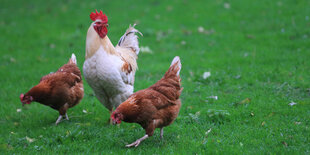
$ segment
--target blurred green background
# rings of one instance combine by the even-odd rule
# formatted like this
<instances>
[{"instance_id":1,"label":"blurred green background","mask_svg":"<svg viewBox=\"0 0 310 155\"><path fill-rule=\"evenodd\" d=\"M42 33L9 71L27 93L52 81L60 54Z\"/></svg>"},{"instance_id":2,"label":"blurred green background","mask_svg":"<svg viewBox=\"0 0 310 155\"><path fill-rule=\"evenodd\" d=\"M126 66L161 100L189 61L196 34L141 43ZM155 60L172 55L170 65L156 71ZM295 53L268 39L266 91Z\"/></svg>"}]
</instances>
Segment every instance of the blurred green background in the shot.
<instances>
[{"instance_id":1,"label":"blurred green background","mask_svg":"<svg viewBox=\"0 0 310 155\"><path fill-rule=\"evenodd\" d=\"M257 1L235 0L197 0L145 1L121 0L107 1L58 0L50 1L28 0L0 0L0 43L0 79L1 83L0 112L0 152L7 154L59 153L64 154L91 153L118 154L204 154L209 153L232 154L309 154L310 148L309 132L310 118L310 28L310 0L263 0ZM34 103L22 109L18 95L27 91L38 82L41 77L56 70L67 61L73 52L77 55L78 66L82 69L84 60L86 32L91 22L88 15L96 9L101 10L108 16L109 24L108 36L115 45L130 24L137 23L136 28L144 34L139 38L141 50L138 61L139 69L136 74L135 91L146 88L159 80L168 68L173 57L177 55L181 57L182 65L181 77L184 90L181 97L182 107L179 116L174 123L165 129L164 140L160 140L158 129L153 136L142 142L138 148L128 149L123 147L144 135L144 130L137 124L122 123L119 127L107 125L109 113L93 95L92 91L85 81L85 96L79 105L69 110L70 121L61 122L58 126L53 125L59 113L48 107ZM209 77L202 77L207 72L211 72ZM291 106L291 102L298 103Z\"/></svg>"}]
</instances>

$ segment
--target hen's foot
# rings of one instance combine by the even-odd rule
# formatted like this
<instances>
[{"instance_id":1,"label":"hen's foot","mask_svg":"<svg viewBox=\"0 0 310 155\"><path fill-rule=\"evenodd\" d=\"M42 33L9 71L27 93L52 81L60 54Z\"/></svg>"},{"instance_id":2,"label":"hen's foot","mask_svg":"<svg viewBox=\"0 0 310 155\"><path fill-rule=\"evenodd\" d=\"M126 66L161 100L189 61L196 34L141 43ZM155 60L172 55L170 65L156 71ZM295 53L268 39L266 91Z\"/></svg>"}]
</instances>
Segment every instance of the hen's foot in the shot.
<instances>
[{"instance_id":1,"label":"hen's foot","mask_svg":"<svg viewBox=\"0 0 310 155\"><path fill-rule=\"evenodd\" d=\"M62 115L59 115L58 119L57 119L55 124L58 125L61 121L63 117Z\"/></svg>"},{"instance_id":2,"label":"hen's foot","mask_svg":"<svg viewBox=\"0 0 310 155\"><path fill-rule=\"evenodd\" d=\"M58 119L57 119L55 124L57 125L61 122L64 117L67 119L65 120L69 120L67 113L64 115L59 115Z\"/></svg>"},{"instance_id":3,"label":"hen's foot","mask_svg":"<svg viewBox=\"0 0 310 155\"><path fill-rule=\"evenodd\" d=\"M126 147L130 147L135 146L135 147L139 146L140 143L147 138L148 138L148 137L147 133L146 135L139 139L134 142L134 143L126 145Z\"/></svg>"}]
</instances>

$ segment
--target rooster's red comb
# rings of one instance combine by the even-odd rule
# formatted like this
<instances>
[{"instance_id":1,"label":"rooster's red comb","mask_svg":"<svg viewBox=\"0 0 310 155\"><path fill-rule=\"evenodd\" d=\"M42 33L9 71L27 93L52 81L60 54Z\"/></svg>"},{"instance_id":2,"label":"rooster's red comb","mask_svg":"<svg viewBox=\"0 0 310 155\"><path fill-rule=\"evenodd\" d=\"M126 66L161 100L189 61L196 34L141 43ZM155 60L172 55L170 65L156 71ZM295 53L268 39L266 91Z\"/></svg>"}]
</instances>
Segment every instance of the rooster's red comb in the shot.
<instances>
[{"instance_id":1,"label":"rooster's red comb","mask_svg":"<svg viewBox=\"0 0 310 155\"><path fill-rule=\"evenodd\" d=\"M96 12L97 13L91 12L90 17L91 20L94 21L98 19L102 20L103 23L107 23L108 21L108 19L106 15L104 14L103 13L100 9L100 12L98 13L97 9Z\"/></svg>"}]
</instances>

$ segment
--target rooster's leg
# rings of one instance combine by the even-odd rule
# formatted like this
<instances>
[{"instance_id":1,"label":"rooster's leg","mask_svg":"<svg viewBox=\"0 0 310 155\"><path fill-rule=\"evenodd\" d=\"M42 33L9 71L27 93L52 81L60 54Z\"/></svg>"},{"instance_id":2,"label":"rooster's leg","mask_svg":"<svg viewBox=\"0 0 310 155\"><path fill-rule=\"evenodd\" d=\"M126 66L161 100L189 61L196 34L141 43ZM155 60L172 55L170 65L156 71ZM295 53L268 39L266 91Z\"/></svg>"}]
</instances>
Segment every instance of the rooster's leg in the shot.
<instances>
[{"instance_id":1,"label":"rooster's leg","mask_svg":"<svg viewBox=\"0 0 310 155\"><path fill-rule=\"evenodd\" d=\"M160 131L160 138L163 139L163 128L161 128Z\"/></svg>"},{"instance_id":2,"label":"rooster's leg","mask_svg":"<svg viewBox=\"0 0 310 155\"><path fill-rule=\"evenodd\" d=\"M65 115L67 120L69 120L69 118L67 114L67 112Z\"/></svg>"},{"instance_id":3,"label":"rooster's leg","mask_svg":"<svg viewBox=\"0 0 310 155\"><path fill-rule=\"evenodd\" d=\"M134 142L134 143L126 145L126 147L130 147L135 146L136 147L144 140L148 138L148 137L147 133L146 135L139 139Z\"/></svg>"},{"instance_id":4,"label":"rooster's leg","mask_svg":"<svg viewBox=\"0 0 310 155\"><path fill-rule=\"evenodd\" d=\"M58 125L58 124L62 119L63 116L61 115L60 114L55 124Z\"/></svg>"}]
</instances>

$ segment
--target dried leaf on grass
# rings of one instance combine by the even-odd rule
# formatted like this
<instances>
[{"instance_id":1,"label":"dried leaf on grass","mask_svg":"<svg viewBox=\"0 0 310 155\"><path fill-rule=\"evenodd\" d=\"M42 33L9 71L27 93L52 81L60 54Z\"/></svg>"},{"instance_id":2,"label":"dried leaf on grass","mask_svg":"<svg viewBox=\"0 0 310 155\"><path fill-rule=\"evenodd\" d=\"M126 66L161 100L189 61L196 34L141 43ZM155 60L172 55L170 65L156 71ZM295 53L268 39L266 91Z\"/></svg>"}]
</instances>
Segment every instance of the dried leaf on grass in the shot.
<instances>
[{"instance_id":1,"label":"dried leaf on grass","mask_svg":"<svg viewBox=\"0 0 310 155\"><path fill-rule=\"evenodd\" d=\"M230 117L229 119L230 113L226 110L222 110L210 109L207 111L207 115L212 122L217 123L224 123L226 121L230 121Z\"/></svg>"},{"instance_id":2,"label":"dried leaf on grass","mask_svg":"<svg viewBox=\"0 0 310 155\"><path fill-rule=\"evenodd\" d=\"M34 138L30 138L26 136L26 140L30 143L34 142L36 140Z\"/></svg>"},{"instance_id":3,"label":"dried leaf on grass","mask_svg":"<svg viewBox=\"0 0 310 155\"><path fill-rule=\"evenodd\" d=\"M298 103L292 102L288 104L291 106L293 106L297 104Z\"/></svg>"},{"instance_id":4,"label":"dried leaf on grass","mask_svg":"<svg viewBox=\"0 0 310 155\"><path fill-rule=\"evenodd\" d=\"M236 103L237 102L235 102L231 104L235 106L244 105L249 105L247 104L251 103L251 99L250 98L246 98L241 101Z\"/></svg>"},{"instance_id":5,"label":"dried leaf on grass","mask_svg":"<svg viewBox=\"0 0 310 155\"><path fill-rule=\"evenodd\" d=\"M195 121L198 122L199 122L200 111L196 112L195 114L189 113L190 118Z\"/></svg>"},{"instance_id":6,"label":"dried leaf on grass","mask_svg":"<svg viewBox=\"0 0 310 155\"><path fill-rule=\"evenodd\" d=\"M230 3L224 3L224 8L226 9L230 9Z\"/></svg>"},{"instance_id":7,"label":"dried leaf on grass","mask_svg":"<svg viewBox=\"0 0 310 155\"><path fill-rule=\"evenodd\" d=\"M211 76L211 72L204 72L202 77L204 78L202 79L206 79L210 77Z\"/></svg>"},{"instance_id":8,"label":"dried leaf on grass","mask_svg":"<svg viewBox=\"0 0 310 155\"><path fill-rule=\"evenodd\" d=\"M205 134L206 136L207 137L209 133L210 133L212 129L210 128L208 131L207 130Z\"/></svg>"},{"instance_id":9,"label":"dried leaf on grass","mask_svg":"<svg viewBox=\"0 0 310 155\"><path fill-rule=\"evenodd\" d=\"M284 141L280 142L286 147L289 145Z\"/></svg>"},{"instance_id":10,"label":"dried leaf on grass","mask_svg":"<svg viewBox=\"0 0 310 155\"><path fill-rule=\"evenodd\" d=\"M218 96L210 96L206 98L210 98L213 99L218 100Z\"/></svg>"},{"instance_id":11,"label":"dried leaf on grass","mask_svg":"<svg viewBox=\"0 0 310 155\"><path fill-rule=\"evenodd\" d=\"M140 49L141 52L144 53L148 53L152 54L154 52L147 46L141 46Z\"/></svg>"},{"instance_id":12,"label":"dried leaf on grass","mask_svg":"<svg viewBox=\"0 0 310 155\"><path fill-rule=\"evenodd\" d=\"M241 104L248 104L252 101L251 100L250 98L247 98L238 103Z\"/></svg>"},{"instance_id":13,"label":"dried leaf on grass","mask_svg":"<svg viewBox=\"0 0 310 155\"><path fill-rule=\"evenodd\" d=\"M300 122L294 122L295 125L300 125L302 123Z\"/></svg>"}]
</instances>

